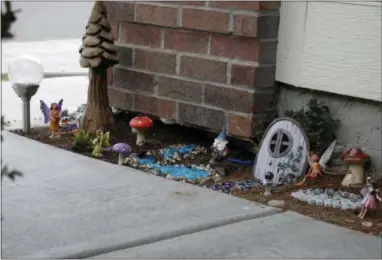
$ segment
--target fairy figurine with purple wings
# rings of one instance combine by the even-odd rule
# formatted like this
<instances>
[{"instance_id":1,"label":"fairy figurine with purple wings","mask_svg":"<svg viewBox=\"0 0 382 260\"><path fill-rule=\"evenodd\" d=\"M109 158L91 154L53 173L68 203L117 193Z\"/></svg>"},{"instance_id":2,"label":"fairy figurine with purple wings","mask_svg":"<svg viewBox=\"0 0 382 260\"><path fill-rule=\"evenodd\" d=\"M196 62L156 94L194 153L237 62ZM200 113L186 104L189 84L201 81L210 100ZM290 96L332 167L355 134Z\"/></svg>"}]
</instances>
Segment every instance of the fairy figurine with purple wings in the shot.
<instances>
[{"instance_id":1,"label":"fairy figurine with purple wings","mask_svg":"<svg viewBox=\"0 0 382 260\"><path fill-rule=\"evenodd\" d=\"M63 99L62 99L57 103L51 103L50 107L48 107L44 101L40 100L40 109L43 114L44 118L44 122L45 124L49 122L49 128L51 132L51 134L50 138L58 138L60 137L59 130L59 126L61 117L61 113L63 101Z\"/></svg>"}]
</instances>

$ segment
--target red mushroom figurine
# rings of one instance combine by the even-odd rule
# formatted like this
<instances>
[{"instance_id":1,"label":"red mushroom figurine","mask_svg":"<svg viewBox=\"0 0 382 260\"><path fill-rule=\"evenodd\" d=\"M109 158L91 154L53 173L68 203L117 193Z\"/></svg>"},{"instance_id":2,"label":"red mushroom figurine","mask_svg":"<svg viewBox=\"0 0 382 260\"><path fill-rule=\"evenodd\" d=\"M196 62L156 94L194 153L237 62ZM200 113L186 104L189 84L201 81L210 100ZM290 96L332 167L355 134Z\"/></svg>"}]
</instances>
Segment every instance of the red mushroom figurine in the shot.
<instances>
[{"instance_id":1,"label":"red mushroom figurine","mask_svg":"<svg viewBox=\"0 0 382 260\"><path fill-rule=\"evenodd\" d=\"M344 186L360 185L364 184L364 164L369 158L369 156L363 152L360 148L350 148L352 149L347 149L341 156L344 163L348 165L350 173L347 174L344 178L341 184Z\"/></svg>"},{"instance_id":2,"label":"red mushroom figurine","mask_svg":"<svg viewBox=\"0 0 382 260\"><path fill-rule=\"evenodd\" d=\"M145 116L138 116L131 119L131 120L129 124L132 129L132 132L137 134L137 138L136 145L140 145L141 144L146 140L144 135L145 131L153 125L153 122L149 117Z\"/></svg>"}]
</instances>

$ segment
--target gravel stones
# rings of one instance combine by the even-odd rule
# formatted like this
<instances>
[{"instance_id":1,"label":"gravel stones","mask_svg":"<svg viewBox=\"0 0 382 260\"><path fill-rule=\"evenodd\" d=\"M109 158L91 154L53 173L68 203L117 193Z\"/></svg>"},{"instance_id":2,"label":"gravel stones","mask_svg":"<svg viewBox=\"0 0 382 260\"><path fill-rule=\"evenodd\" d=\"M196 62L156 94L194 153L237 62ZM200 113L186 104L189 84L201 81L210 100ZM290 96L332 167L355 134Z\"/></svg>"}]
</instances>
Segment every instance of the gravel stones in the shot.
<instances>
[{"instance_id":1,"label":"gravel stones","mask_svg":"<svg viewBox=\"0 0 382 260\"><path fill-rule=\"evenodd\" d=\"M294 192L292 192L291 196L296 199L307 203L311 205L330 207L345 210L352 210L359 209L361 206L362 196L355 194L343 191L331 189L301 189Z\"/></svg>"},{"instance_id":2,"label":"gravel stones","mask_svg":"<svg viewBox=\"0 0 382 260\"><path fill-rule=\"evenodd\" d=\"M230 194L234 191L248 191L252 189L254 187L259 188L259 184L261 186L258 181L248 180L245 180L241 181L227 181L222 183L218 183L211 186L210 189L218 191L225 193Z\"/></svg>"}]
</instances>

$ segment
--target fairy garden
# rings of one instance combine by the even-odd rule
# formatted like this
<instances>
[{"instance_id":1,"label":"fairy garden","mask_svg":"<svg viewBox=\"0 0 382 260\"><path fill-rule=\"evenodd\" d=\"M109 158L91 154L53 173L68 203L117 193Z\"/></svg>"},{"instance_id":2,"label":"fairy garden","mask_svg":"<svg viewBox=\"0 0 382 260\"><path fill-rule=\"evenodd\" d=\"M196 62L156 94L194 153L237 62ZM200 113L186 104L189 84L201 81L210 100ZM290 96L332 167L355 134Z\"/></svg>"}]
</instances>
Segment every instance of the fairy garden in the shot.
<instances>
[{"instance_id":1,"label":"fairy garden","mask_svg":"<svg viewBox=\"0 0 382 260\"><path fill-rule=\"evenodd\" d=\"M204 130L173 124L167 124L152 116L130 111L119 111L111 107L108 102L107 79L107 69L118 62L118 55L107 19L101 2L96 2L87 26L80 50L80 65L89 69L89 86L87 103L75 108L65 108L65 101L57 97L57 102L50 100L40 101L40 108L47 127L31 129L29 135L18 129L14 132L57 147L126 167L131 167L142 170L142 174L152 174L178 181L190 183L250 200L299 212L318 219L376 235L382 233L382 222L381 195L378 188L380 184L375 177L370 174L370 157L358 147L349 147L341 151L338 147L335 134L339 122L332 118L329 107L313 98L307 106L298 111L288 111L284 117L276 117L253 143L256 148L251 151L246 149L234 138L227 136L226 128L222 125L220 133L209 133Z\"/></svg>"}]
</instances>

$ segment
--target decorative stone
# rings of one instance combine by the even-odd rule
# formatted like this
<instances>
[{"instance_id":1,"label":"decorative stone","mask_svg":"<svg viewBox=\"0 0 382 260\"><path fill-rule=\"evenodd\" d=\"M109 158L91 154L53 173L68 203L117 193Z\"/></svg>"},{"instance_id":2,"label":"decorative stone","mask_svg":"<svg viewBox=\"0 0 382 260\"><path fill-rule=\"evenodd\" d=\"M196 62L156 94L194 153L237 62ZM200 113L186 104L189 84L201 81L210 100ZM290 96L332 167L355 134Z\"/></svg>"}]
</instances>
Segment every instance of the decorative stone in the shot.
<instances>
[{"instance_id":1,"label":"decorative stone","mask_svg":"<svg viewBox=\"0 0 382 260\"><path fill-rule=\"evenodd\" d=\"M309 203L307 204L314 205L316 204L316 199L312 197L310 197L307 202Z\"/></svg>"},{"instance_id":2,"label":"decorative stone","mask_svg":"<svg viewBox=\"0 0 382 260\"><path fill-rule=\"evenodd\" d=\"M369 228L373 226L373 223L368 221L364 221L361 223L363 227Z\"/></svg>"},{"instance_id":3,"label":"decorative stone","mask_svg":"<svg viewBox=\"0 0 382 260\"><path fill-rule=\"evenodd\" d=\"M316 199L316 205L319 206L323 206L324 204L324 200L319 198L320 199Z\"/></svg>"},{"instance_id":4,"label":"decorative stone","mask_svg":"<svg viewBox=\"0 0 382 260\"><path fill-rule=\"evenodd\" d=\"M268 205L274 207L280 207L280 208L285 206L285 201L283 200L271 200L267 202Z\"/></svg>"},{"instance_id":5,"label":"decorative stone","mask_svg":"<svg viewBox=\"0 0 382 260\"><path fill-rule=\"evenodd\" d=\"M326 207L340 208L344 210L353 209L358 209L361 205L362 197L356 194L351 193L343 191L336 191L332 189L301 189L291 193L292 197L301 201L306 202L312 205L316 205L320 206L322 205Z\"/></svg>"},{"instance_id":6,"label":"decorative stone","mask_svg":"<svg viewBox=\"0 0 382 260\"><path fill-rule=\"evenodd\" d=\"M331 207L332 205L332 199L325 199L324 202L324 206L327 207Z\"/></svg>"}]
</instances>

